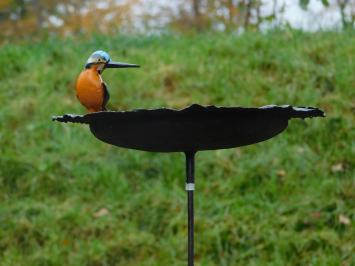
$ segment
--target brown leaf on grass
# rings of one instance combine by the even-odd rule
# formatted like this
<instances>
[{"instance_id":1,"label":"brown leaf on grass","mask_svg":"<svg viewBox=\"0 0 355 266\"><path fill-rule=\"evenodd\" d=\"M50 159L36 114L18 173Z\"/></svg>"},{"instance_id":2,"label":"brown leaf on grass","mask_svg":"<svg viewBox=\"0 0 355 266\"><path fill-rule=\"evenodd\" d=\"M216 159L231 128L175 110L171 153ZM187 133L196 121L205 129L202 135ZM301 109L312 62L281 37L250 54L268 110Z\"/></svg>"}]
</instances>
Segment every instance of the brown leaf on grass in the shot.
<instances>
[{"instance_id":1,"label":"brown leaf on grass","mask_svg":"<svg viewBox=\"0 0 355 266\"><path fill-rule=\"evenodd\" d=\"M305 148L301 147L297 147L296 151L300 154L303 154L305 152Z\"/></svg>"},{"instance_id":2,"label":"brown leaf on grass","mask_svg":"<svg viewBox=\"0 0 355 266\"><path fill-rule=\"evenodd\" d=\"M350 219L344 215L340 214L339 217L339 221L341 224L348 225L350 224Z\"/></svg>"},{"instance_id":3,"label":"brown leaf on grass","mask_svg":"<svg viewBox=\"0 0 355 266\"><path fill-rule=\"evenodd\" d=\"M94 213L93 215L96 219L97 218L108 215L109 214L109 210L106 208L101 208L101 209Z\"/></svg>"},{"instance_id":4,"label":"brown leaf on grass","mask_svg":"<svg viewBox=\"0 0 355 266\"><path fill-rule=\"evenodd\" d=\"M284 177L286 175L286 171L282 169L281 169L277 171L277 176L282 177Z\"/></svg>"},{"instance_id":5,"label":"brown leaf on grass","mask_svg":"<svg viewBox=\"0 0 355 266\"><path fill-rule=\"evenodd\" d=\"M236 158L240 158L242 153L241 150L242 149L234 149L234 154Z\"/></svg>"},{"instance_id":6,"label":"brown leaf on grass","mask_svg":"<svg viewBox=\"0 0 355 266\"><path fill-rule=\"evenodd\" d=\"M336 163L338 164L334 164L331 168L332 172L336 173L337 172L343 172L344 170L344 164L342 163Z\"/></svg>"},{"instance_id":7,"label":"brown leaf on grass","mask_svg":"<svg viewBox=\"0 0 355 266\"><path fill-rule=\"evenodd\" d=\"M320 219L322 215L320 212L312 212L311 215L312 218L316 219Z\"/></svg>"}]
</instances>

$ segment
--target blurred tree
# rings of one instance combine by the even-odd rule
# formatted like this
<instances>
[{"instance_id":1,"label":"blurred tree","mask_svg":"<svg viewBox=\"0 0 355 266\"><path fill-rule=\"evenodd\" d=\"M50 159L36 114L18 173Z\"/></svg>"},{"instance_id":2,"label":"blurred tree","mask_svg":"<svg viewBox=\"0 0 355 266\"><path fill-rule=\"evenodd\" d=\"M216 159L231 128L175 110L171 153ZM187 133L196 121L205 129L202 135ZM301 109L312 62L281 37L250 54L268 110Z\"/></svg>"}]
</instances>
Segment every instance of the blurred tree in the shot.
<instances>
[{"instance_id":1,"label":"blurred tree","mask_svg":"<svg viewBox=\"0 0 355 266\"><path fill-rule=\"evenodd\" d=\"M352 1L352 6L350 6L350 0L337 0L337 5L338 5L341 16L341 20L342 22L343 28L347 28L354 27L355 18L355 14L354 9L355 3L353 2ZM349 9L349 15L347 15L346 10L347 9ZM326 1L327 3L327 0L323 0L322 2Z\"/></svg>"},{"instance_id":2,"label":"blurred tree","mask_svg":"<svg viewBox=\"0 0 355 266\"><path fill-rule=\"evenodd\" d=\"M103 0L99 1L95 0L63 0L59 2L54 0L0 0L0 39L7 39L16 37L27 36L32 37L45 34L45 33L66 35L79 34L83 34L93 32L100 32L107 33L113 31L117 31L123 23L131 21L131 9L139 0L132 0L120 2L113 0Z\"/></svg>"},{"instance_id":3,"label":"blurred tree","mask_svg":"<svg viewBox=\"0 0 355 266\"><path fill-rule=\"evenodd\" d=\"M48 34L65 36L79 34L89 34L93 32L109 33L132 29L142 32L149 32L156 28L161 31L171 29L183 32L212 30L221 31L238 32L246 30L258 30L266 25L278 26L285 22L281 15L286 5L284 0L195 0L186 1L184 0L164 1L148 0L63 0L59 2L54 0L0 0L0 40L9 40L13 38L23 37L32 38ZM339 11L343 28L354 27L355 17L355 0L315 0L321 1L326 9ZM307 10L310 0L298 0L302 9ZM264 5L268 6L269 14L263 9ZM139 21L133 20L133 16L137 16ZM272 5L268 5L268 1L272 1Z\"/></svg>"},{"instance_id":4,"label":"blurred tree","mask_svg":"<svg viewBox=\"0 0 355 266\"><path fill-rule=\"evenodd\" d=\"M200 29L201 12L200 10L201 0L192 0L192 6L193 14L195 22L195 24L198 30Z\"/></svg>"},{"instance_id":5,"label":"blurred tree","mask_svg":"<svg viewBox=\"0 0 355 266\"><path fill-rule=\"evenodd\" d=\"M344 29L349 28L354 28L355 26L355 1L345 0L320 0L324 7L325 7L329 9L333 8L338 8L340 14L342 26ZM310 0L299 0L300 6L305 10L307 10L308 6L309 6Z\"/></svg>"},{"instance_id":6,"label":"blurred tree","mask_svg":"<svg viewBox=\"0 0 355 266\"><path fill-rule=\"evenodd\" d=\"M263 18L261 14L260 9L262 4L262 0L191 0L191 10L186 10L186 6L181 1L178 7L179 11L177 16L171 18L171 24L174 29L185 31L190 29L194 30L195 29L199 31L204 30L233 31L237 31L241 29L257 29Z\"/></svg>"}]
</instances>

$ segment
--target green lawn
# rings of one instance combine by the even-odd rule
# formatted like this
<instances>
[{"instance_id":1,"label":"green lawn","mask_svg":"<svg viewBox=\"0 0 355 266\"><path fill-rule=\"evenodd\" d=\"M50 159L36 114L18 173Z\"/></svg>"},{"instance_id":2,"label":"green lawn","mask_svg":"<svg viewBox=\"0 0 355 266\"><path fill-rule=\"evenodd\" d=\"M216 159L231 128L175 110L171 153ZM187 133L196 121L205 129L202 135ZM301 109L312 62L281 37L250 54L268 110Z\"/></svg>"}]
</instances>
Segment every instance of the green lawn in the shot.
<instances>
[{"instance_id":1,"label":"green lawn","mask_svg":"<svg viewBox=\"0 0 355 266\"><path fill-rule=\"evenodd\" d=\"M121 149L100 142L93 137L85 125L68 125L51 122L51 116L67 113L86 113L75 97L74 82L91 52L100 49L108 51L113 59L140 64L140 69L106 70L103 77L111 89L110 109L156 108L164 106L180 108L193 103L232 106L260 106L270 104L286 104L321 107L328 115L325 119L292 120L285 132L270 141L237 149L203 152L197 154L195 214L196 222L196 265L210 266L259 265L323 265L346 266L355 265L355 141L354 118L355 102L355 31L312 34L289 31L264 33L249 33L239 36L205 34L192 36L129 37L125 36L108 37L98 36L80 41L52 39L39 43L3 44L0 51L0 265L85 265L89 266L108 265L186 265L186 206L184 160L183 154L157 154Z\"/></svg>"}]
</instances>

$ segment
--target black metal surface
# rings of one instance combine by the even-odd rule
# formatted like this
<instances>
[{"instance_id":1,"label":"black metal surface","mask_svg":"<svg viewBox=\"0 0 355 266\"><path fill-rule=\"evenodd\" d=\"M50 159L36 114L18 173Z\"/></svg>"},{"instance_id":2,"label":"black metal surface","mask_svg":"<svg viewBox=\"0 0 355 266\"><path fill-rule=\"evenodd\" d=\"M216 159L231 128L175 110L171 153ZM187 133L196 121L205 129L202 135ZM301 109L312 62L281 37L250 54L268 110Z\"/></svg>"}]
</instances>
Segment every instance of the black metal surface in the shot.
<instances>
[{"instance_id":1,"label":"black metal surface","mask_svg":"<svg viewBox=\"0 0 355 266\"><path fill-rule=\"evenodd\" d=\"M109 112L98 112L85 115L66 115L52 118L57 121L89 124L92 133L99 139L110 144L121 147L154 152L179 152L222 149L249 145L269 139L280 133L287 127L289 119L294 118L323 117L324 113L320 110L312 107L268 106L256 108L201 106L196 104L182 110L162 109Z\"/></svg>"},{"instance_id":2,"label":"black metal surface","mask_svg":"<svg viewBox=\"0 0 355 266\"><path fill-rule=\"evenodd\" d=\"M188 208L188 266L193 266L194 264L194 190L187 190L188 202L187 204ZM186 160L186 184L194 184L195 182L194 178L195 164L195 152L187 152L186 154L185 152Z\"/></svg>"}]
</instances>

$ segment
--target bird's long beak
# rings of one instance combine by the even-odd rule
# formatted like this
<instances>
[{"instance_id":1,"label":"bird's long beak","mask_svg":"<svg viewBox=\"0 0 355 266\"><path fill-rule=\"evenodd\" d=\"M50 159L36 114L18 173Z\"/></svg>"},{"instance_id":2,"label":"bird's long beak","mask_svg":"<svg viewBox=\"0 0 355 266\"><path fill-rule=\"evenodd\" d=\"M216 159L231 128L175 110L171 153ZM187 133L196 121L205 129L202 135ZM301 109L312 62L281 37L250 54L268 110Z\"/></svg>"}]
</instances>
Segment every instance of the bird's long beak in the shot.
<instances>
[{"instance_id":1,"label":"bird's long beak","mask_svg":"<svg viewBox=\"0 0 355 266\"><path fill-rule=\"evenodd\" d=\"M105 68L127 68L140 67L140 66L136 64L132 64L121 62L117 62L112 61L108 62L105 66Z\"/></svg>"}]
</instances>

